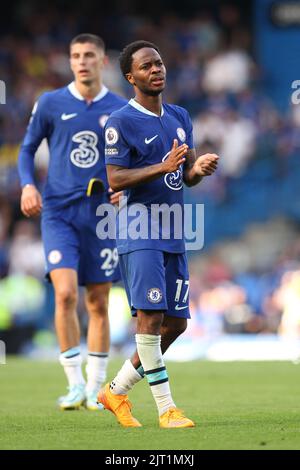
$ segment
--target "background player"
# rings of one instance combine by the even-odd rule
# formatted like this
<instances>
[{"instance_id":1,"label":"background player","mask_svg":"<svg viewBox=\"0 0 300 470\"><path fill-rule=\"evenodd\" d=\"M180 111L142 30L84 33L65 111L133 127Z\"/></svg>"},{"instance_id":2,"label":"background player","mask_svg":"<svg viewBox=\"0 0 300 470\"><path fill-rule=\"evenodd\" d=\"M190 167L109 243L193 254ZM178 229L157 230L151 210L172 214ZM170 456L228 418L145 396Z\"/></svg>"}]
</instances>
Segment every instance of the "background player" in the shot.
<instances>
[{"instance_id":1,"label":"background player","mask_svg":"<svg viewBox=\"0 0 300 470\"><path fill-rule=\"evenodd\" d=\"M100 219L95 216L98 204L109 201L107 179L104 158L104 145L103 128L109 115L127 103L124 99L110 92L102 83L102 70L106 62L105 47L101 37L89 34L81 34L72 40L70 46L70 64L75 79L69 86L42 94L33 110L32 117L19 156L19 171L22 187L21 208L26 217L37 216L42 212L42 233L47 263L47 271L54 286L56 307L55 314L55 325L61 351L60 362L64 368L69 383L69 393L59 400L61 409L76 409L84 403L89 410L97 409L96 394L105 379L109 347L108 297L111 283L119 279L117 251L113 240L101 241L96 236L96 226ZM86 287L85 301L89 317L87 339L88 351L86 384L81 370L82 358L80 351L80 329L76 311L78 295L78 283ZM43 202L34 180L34 155L43 138L47 138L50 154L48 177L43 197ZM118 194L113 194L109 200L114 204L118 199Z\"/></svg>"},{"instance_id":2,"label":"background player","mask_svg":"<svg viewBox=\"0 0 300 470\"><path fill-rule=\"evenodd\" d=\"M193 147L192 126L187 110L174 105L162 104L162 92L165 86L166 70L157 47L149 42L137 41L125 47L120 58L121 69L125 77L134 88L135 96L126 106L112 114L107 123L105 132L106 142L106 158L108 177L111 187L115 190L128 189L128 208L139 202L147 207L145 225L151 228L151 236L138 238L130 236L128 226L122 225L120 212L117 241L122 275L133 314L137 314L137 352L131 361L127 360L115 378L99 393L98 400L108 409L114 413L121 424L127 427L137 427L141 425L131 414L131 407L126 394L145 372L158 408L160 426L166 428L194 427L194 423L177 408L172 398L167 374L162 355L173 341L186 329L189 312L188 296L189 276L183 236L176 238L175 225L183 227L183 216L180 221L176 216L171 227L170 237L164 239L164 227L162 221L158 226L156 233L160 237L153 237L153 205L164 205L169 208L176 204L183 209L183 181L188 186L196 185L205 176L212 174L217 169L218 155L206 154L197 158Z\"/></svg>"}]
</instances>

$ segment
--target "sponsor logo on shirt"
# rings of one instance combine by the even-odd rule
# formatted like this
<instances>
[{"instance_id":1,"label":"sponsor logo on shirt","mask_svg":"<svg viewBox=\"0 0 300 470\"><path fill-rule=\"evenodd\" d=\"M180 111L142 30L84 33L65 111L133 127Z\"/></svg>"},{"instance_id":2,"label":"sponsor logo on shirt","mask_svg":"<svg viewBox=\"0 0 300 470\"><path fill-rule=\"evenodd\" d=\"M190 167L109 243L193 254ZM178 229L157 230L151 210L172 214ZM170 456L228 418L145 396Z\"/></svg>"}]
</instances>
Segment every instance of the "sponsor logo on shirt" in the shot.
<instances>
[{"instance_id":1,"label":"sponsor logo on shirt","mask_svg":"<svg viewBox=\"0 0 300 470\"><path fill-rule=\"evenodd\" d=\"M75 166L82 168L89 168L94 166L98 162L99 158L99 152L97 147L98 141L98 137L95 132L86 130L77 133L73 136L72 141L77 144L77 148L73 149L70 155L70 159Z\"/></svg>"},{"instance_id":2,"label":"sponsor logo on shirt","mask_svg":"<svg viewBox=\"0 0 300 470\"><path fill-rule=\"evenodd\" d=\"M110 156L115 156L119 154L119 152L117 148L106 148L105 151L105 155Z\"/></svg>"}]
</instances>

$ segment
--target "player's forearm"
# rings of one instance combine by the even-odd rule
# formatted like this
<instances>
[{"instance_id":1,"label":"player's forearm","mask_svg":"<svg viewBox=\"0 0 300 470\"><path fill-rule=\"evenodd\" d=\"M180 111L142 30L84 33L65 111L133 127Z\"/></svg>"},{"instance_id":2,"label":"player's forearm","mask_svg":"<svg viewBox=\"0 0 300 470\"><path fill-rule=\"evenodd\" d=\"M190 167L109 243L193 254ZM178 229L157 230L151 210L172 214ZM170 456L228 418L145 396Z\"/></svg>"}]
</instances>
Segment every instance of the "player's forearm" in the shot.
<instances>
[{"instance_id":1,"label":"player's forearm","mask_svg":"<svg viewBox=\"0 0 300 470\"><path fill-rule=\"evenodd\" d=\"M35 184L34 173L34 156L27 149L22 146L21 149L18 160L18 169L20 180L21 186L23 187L27 184Z\"/></svg>"},{"instance_id":2,"label":"player's forearm","mask_svg":"<svg viewBox=\"0 0 300 470\"><path fill-rule=\"evenodd\" d=\"M197 184L201 181L203 177L208 176L212 174L216 171L218 163L219 155L207 153L197 157L194 148L189 153L186 162L184 166L184 172L183 176L185 184L188 186L193 186Z\"/></svg>"},{"instance_id":3,"label":"player's forearm","mask_svg":"<svg viewBox=\"0 0 300 470\"><path fill-rule=\"evenodd\" d=\"M195 149L189 149L187 156L186 161L183 168L183 179L185 184L189 187L193 186L199 183L202 179L202 175L198 175L200 174L196 172L195 165L195 163L197 158Z\"/></svg>"},{"instance_id":4,"label":"player's forearm","mask_svg":"<svg viewBox=\"0 0 300 470\"><path fill-rule=\"evenodd\" d=\"M141 184L150 182L160 177L165 174L163 162L158 164L152 165L148 167L131 169L116 167L112 165L107 165L108 180L111 187L114 191L119 191L124 190L128 188L134 187Z\"/></svg>"},{"instance_id":5,"label":"player's forearm","mask_svg":"<svg viewBox=\"0 0 300 470\"><path fill-rule=\"evenodd\" d=\"M183 177L185 184L189 187L195 186L196 185L201 182L201 181L203 177L196 173L196 172L193 166L192 168L186 169L185 168Z\"/></svg>"}]
</instances>

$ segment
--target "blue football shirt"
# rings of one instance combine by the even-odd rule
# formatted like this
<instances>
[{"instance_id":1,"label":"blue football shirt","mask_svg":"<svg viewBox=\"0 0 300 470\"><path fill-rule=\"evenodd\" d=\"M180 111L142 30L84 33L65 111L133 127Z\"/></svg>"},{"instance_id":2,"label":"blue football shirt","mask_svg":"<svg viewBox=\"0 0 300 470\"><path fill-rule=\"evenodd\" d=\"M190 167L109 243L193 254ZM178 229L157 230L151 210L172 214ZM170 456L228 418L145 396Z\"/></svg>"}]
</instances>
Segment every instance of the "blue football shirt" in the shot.
<instances>
[{"instance_id":1,"label":"blue football shirt","mask_svg":"<svg viewBox=\"0 0 300 470\"><path fill-rule=\"evenodd\" d=\"M184 234L183 186L183 168L181 167L178 171L164 175L150 182L139 185L126 191L128 200L127 206L120 209L117 220L117 244L119 253L123 254L142 249L156 249L172 253L185 253ZM175 105L163 104L161 116L156 115L143 107L132 99L127 105L112 114L105 125L105 154L106 164L119 166L131 169L145 167L162 162L167 158L173 145L174 138L178 140L178 144L186 143L189 147L193 149L192 124L188 112L184 109Z\"/></svg>"},{"instance_id":2,"label":"blue football shirt","mask_svg":"<svg viewBox=\"0 0 300 470\"><path fill-rule=\"evenodd\" d=\"M73 82L66 87L45 93L40 97L33 110L31 119L20 151L18 165L21 185L34 184L34 155L41 141L46 138L49 146L50 156L48 175L43 195L44 207L55 208L69 205L73 201L79 199L86 193L88 183L91 178L101 178L108 189L104 152L104 126L110 114L125 105L127 101L123 98L111 92L104 85L99 93L89 105L78 91Z\"/></svg>"}]
</instances>

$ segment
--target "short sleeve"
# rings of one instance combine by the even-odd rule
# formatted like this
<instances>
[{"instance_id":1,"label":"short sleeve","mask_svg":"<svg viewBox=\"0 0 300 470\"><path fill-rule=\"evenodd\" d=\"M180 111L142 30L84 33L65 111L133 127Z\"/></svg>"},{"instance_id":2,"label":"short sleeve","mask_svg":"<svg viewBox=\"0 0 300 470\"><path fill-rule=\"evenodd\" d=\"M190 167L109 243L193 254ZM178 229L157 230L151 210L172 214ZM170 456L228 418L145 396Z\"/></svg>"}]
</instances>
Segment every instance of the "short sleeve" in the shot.
<instances>
[{"instance_id":1,"label":"short sleeve","mask_svg":"<svg viewBox=\"0 0 300 470\"><path fill-rule=\"evenodd\" d=\"M47 93L44 93L35 104L32 111L31 116L27 130L24 140L24 145L30 144L35 141L39 146L39 144L43 138L47 137L48 133L49 124L48 119L48 110L49 106Z\"/></svg>"},{"instance_id":2,"label":"short sleeve","mask_svg":"<svg viewBox=\"0 0 300 470\"><path fill-rule=\"evenodd\" d=\"M127 140L125 136L126 132L125 126L119 118L112 117L108 119L105 128L105 159L106 165L116 165L128 168L130 165L130 147Z\"/></svg>"},{"instance_id":3,"label":"short sleeve","mask_svg":"<svg viewBox=\"0 0 300 470\"><path fill-rule=\"evenodd\" d=\"M185 109L185 114L184 119L185 117L186 136L186 143L191 149L194 148L193 135L193 127L191 119L189 114Z\"/></svg>"}]
</instances>

